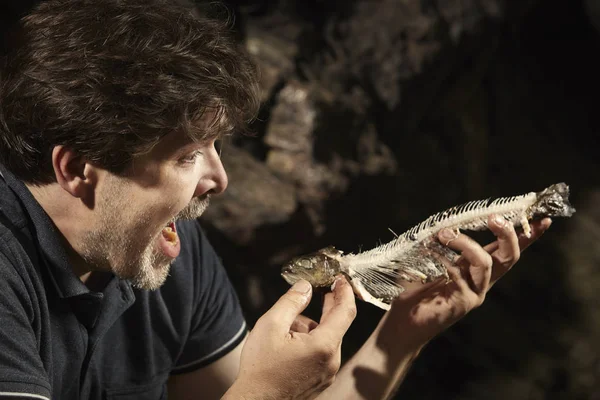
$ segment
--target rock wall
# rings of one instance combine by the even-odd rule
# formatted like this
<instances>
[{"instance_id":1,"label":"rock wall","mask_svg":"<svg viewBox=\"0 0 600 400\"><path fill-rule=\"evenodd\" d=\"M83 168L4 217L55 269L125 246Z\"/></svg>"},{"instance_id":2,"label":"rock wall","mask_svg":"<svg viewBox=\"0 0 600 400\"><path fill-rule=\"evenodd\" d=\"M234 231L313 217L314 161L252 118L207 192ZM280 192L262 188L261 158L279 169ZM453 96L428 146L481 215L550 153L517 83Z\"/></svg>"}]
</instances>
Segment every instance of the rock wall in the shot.
<instances>
[{"instance_id":1,"label":"rock wall","mask_svg":"<svg viewBox=\"0 0 600 400\"><path fill-rule=\"evenodd\" d=\"M223 259L251 324L289 287L279 276L280 264L293 257L331 244L346 252L369 248L387 240L437 211L469 200L525 193L562 180L570 184L577 213L570 220L557 220L549 232L523 255L517 267L493 288L484 305L431 343L415 363L396 398L464 400L477 399L600 399L600 309L595 295L600 287L600 185L597 136L600 127L597 106L600 41L600 11L593 0L301 0L224 0L234 12L238 35L261 68L262 109L252 137L236 137L224 144L223 157L231 181L227 193L217 197L201 221ZM344 358L352 355L369 335L383 312L359 301L359 314L344 341ZM6 1L0 4L0 29L9 31L11 22L35 1ZM306 313L318 319L319 298L315 298Z\"/></svg>"},{"instance_id":2,"label":"rock wall","mask_svg":"<svg viewBox=\"0 0 600 400\"><path fill-rule=\"evenodd\" d=\"M347 252L368 248L390 239L434 212L469 200L526 193L563 180L570 185L577 214L569 220L556 220L550 231L524 254L517 267L495 287L482 307L428 345L410 372L397 397L427 399L598 399L600 316L593 294L600 288L597 241L600 235L599 193L595 101L600 63L594 61L600 39L579 1L426 0L330 1L252 1L228 2L235 11L240 36L260 66L263 107L252 137L236 137L224 147L223 159L231 177L228 192L216 200L202 220L239 291L249 322L255 321L288 287L278 274L281 263L294 256L331 244ZM361 302L358 316L345 339L344 356L348 357L360 346L382 315L380 311ZM319 299L315 299L306 313L318 317Z\"/></svg>"}]
</instances>

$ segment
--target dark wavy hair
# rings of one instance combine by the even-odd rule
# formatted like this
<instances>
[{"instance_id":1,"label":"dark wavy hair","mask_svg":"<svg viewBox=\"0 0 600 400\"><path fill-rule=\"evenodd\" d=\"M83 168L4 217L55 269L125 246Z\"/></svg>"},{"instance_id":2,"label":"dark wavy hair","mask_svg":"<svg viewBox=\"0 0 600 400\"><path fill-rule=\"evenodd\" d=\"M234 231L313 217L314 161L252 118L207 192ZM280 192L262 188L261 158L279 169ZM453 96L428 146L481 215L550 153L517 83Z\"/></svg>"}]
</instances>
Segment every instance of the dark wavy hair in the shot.
<instances>
[{"instance_id":1,"label":"dark wavy hair","mask_svg":"<svg viewBox=\"0 0 600 400\"><path fill-rule=\"evenodd\" d=\"M22 20L0 67L0 162L20 179L35 184L55 182L50 153L55 145L65 145L90 161L117 174L124 173L134 157L150 150L169 132L181 130L194 140L203 140L234 131L244 130L257 113L259 107L257 79L255 65L231 34L230 24L226 21L202 17L192 8L173 1L161 0L50 0L40 4ZM200 129L200 123L206 115L210 115L209 127Z\"/></svg>"}]
</instances>

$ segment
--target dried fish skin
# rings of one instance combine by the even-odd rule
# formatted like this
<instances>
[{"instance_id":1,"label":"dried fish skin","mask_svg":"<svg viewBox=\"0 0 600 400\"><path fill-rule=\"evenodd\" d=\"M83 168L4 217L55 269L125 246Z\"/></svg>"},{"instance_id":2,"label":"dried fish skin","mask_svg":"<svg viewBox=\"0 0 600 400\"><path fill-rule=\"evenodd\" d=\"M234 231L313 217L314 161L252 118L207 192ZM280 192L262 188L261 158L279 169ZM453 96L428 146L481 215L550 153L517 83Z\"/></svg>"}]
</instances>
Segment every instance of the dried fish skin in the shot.
<instances>
[{"instance_id":1,"label":"dried fish skin","mask_svg":"<svg viewBox=\"0 0 600 400\"><path fill-rule=\"evenodd\" d=\"M282 277L291 285L295 284L298 280L303 279L308 281L314 287L322 287L331 286L335 280L335 276L342 272L347 272L342 270L339 262L342 252L336 249L332 245L312 253L294 258L283 267L281 273Z\"/></svg>"},{"instance_id":2,"label":"dried fish skin","mask_svg":"<svg viewBox=\"0 0 600 400\"><path fill-rule=\"evenodd\" d=\"M569 202L569 187L564 183L558 183L551 186L536 194L536 201L527 211L528 216L532 219L544 217L571 217L576 210Z\"/></svg>"},{"instance_id":3,"label":"dried fish skin","mask_svg":"<svg viewBox=\"0 0 600 400\"><path fill-rule=\"evenodd\" d=\"M294 282L301 278L306 279L315 287L331 285L336 273L343 273L348 276L357 298L388 311L394 298L400 295L411 283L426 283L441 279L448 279L447 264L452 263L458 258L458 254L437 240L437 234L443 229L480 231L488 228L487 221L491 215L499 215L516 227L520 226L527 237L531 235L530 220L546 217L571 217L576 210L569 202L569 187L564 183L556 183L539 192L532 192L522 195L473 201L457 206L435 214L408 230L390 242L364 252L346 254L332 247L328 247L310 255L296 258L284 268L282 274L288 283Z\"/></svg>"}]
</instances>

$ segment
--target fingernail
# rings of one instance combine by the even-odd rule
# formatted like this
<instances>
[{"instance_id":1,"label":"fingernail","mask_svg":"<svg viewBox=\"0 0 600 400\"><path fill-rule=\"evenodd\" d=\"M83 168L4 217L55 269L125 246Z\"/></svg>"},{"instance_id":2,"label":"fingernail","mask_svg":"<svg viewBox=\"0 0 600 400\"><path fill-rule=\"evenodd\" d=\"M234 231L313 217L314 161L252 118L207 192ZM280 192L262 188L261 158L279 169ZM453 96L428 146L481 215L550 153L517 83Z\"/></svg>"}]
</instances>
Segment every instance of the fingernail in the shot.
<instances>
[{"instance_id":1,"label":"fingernail","mask_svg":"<svg viewBox=\"0 0 600 400\"><path fill-rule=\"evenodd\" d=\"M442 239L448 241L449 241L455 238L455 235L453 231L447 228L444 228L440 233L441 240Z\"/></svg>"},{"instance_id":2,"label":"fingernail","mask_svg":"<svg viewBox=\"0 0 600 400\"><path fill-rule=\"evenodd\" d=\"M500 227L504 227L506 224L506 219L500 215L495 215L493 220L496 225Z\"/></svg>"},{"instance_id":3,"label":"fingernail","mask_svg":"<svg viewBox=\"0 0 600 400\"><path fill-rule=\"evenodd\" d=\"M334 281L332 285L331 286L331 290L334 291L337 285L342 284L343 284L341 276L336 276Z\"/></svg>"},{"instance_id":4,"label":"fingernail","mask_svg":"<svg viewBox=\"0 0 600 400\"><path fill-rule=\"evenodd\" d=\"M291 289L292 290L305 295L309 293L312 287L310 283L308 281L304 280L300 280L294 284Z\"/></svg>"}]
</instances>

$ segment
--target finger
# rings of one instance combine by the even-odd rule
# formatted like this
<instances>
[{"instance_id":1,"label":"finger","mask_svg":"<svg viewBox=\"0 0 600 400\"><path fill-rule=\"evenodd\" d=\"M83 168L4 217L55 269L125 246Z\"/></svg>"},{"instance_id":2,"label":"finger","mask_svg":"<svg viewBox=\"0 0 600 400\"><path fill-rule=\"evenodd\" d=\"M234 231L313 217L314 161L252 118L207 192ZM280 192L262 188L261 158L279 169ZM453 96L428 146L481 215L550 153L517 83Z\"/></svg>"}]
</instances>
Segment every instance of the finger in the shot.
<instances>
[{"instance_id":1,"label":"finger","mask_svg":"<svg viewBox=\"0 0 600 400\"><path fill-rule=\"evenodd\" d=\"M456 288L461 292L467 294L474 292L471 286L471 283L465 278L463 270L459 267L455 265L448 265L446 268L449 278L451 282L454 286Z\"/></svg>"},{"instance_id":2,"label":"finger","mask_svg":"<svg viewBox=\"0 0 600 400\"><path fill-rule=\"evenodd\" d=\"M467 264L466 269L463 269L464 277L467 281L471 290L480 295L485 294L489 287L489 282L491 275L492 259L489 253L484 250L477 242L466 235L462 234L457 235L449 229L444 229L439 234L439 238L442 243L447 245L448 247L461 253L461 262Z\"/></svg>"},{"instance_id":3,"label":"finger","mask_svg":"<svg viewBox=\"0 0 600 400\"><path fill-rule=\"evenodd\" d=\"M312 295L312 286L305 280L299 280L260 318L261 322L269 324L269 328L277 333L285 334L289 333L292 325L298 316L304 311L308 304Z\"/></svg>"},{"instance_id":4,"label":"finger","mask_svg":"<svg viewBox=\"0 0 600 400\"><path fill-rule=\"evenodd\" d=\"M534 221L530 224L531 230L531 235L528 239L524 234L520 234L518 238L520 248L521 252L525 250L528 247L534 242L540 238L551 225L553 221L547 217L540 220Z\"/></svg>"},{"instance_id":5,"label":"finger","mask_svg":"<svg viewBox=\"0 0 600 400\"><path fill-rule=\"evenodd\" d=\"M332 292L325 295L323 309L323 313L320 320L320 323L312 332L316 334L322 334L327 335L332 339L340 341L352 323L356 315L356 306L354 293L351 286L348 282L345 277L339 275L336 279Z\"/></svg>"},{"instance_id":6,"label":"finger","mask_svg":"<svg viewBox=\"0 0 600 400\"><path fill-rule=\"evenodd\" d=\"M549 228L553 221L549 218L545 218L538 221L531 222L530 225L532 232L530 238L528 238L522 233L518 235L518 239L519 245L521 252L522 252L530 245L536 240ZM497 241L495 241L483 247L488 253L492 253L498 249L499 245Z\"/></svg>"},{"instance_id":7,"label":"finger","mask_svg":"<svg viewBox=\"0 0 600 400\"><path fill-rule=\"evenodd\" d=\"M490 254L497 250L499 246L499 245L498 241L495 241L483 247L485 251L489 253Z\"/></svg>"},{"instance_id":8,"label":"finger","mask_svg":"<svg viewBox=\"0 0 600 400\"><path fill-rule=\"evenodd\" d=\"M335 298L335 289L337 285L338 285L340 281L348 283L344 275L336 276L335 280L331 287L331 292L327 293L323 296L323 306L321 320L322 322L323 317L329 313L336 303Z\"/></svg>"},{"instance_id":9,"label":"finger","mask_svg":"<svg viewBox=\"0 0 600 400\"><path fill-rule=\"evenodd\" d=\"M318 326L318 323L311 319L303 315L298 315L292 324L290 330L295 332L304 333L308 333Z\"/></svg>"},{"instance_id":10,"label":"finger","mask_svg":"<svg viewBox=\"0 0 600 400\"><path fill-rule=\"evenodd\" d=\"M492 274L491 281L494 282L504 275L519 260L520 254L520 249L517 235L513 225L500 215L490 216L488 220L488 227L497 238L497 249L490 254L493 260Z\"/></svg>"}]
</instances>

